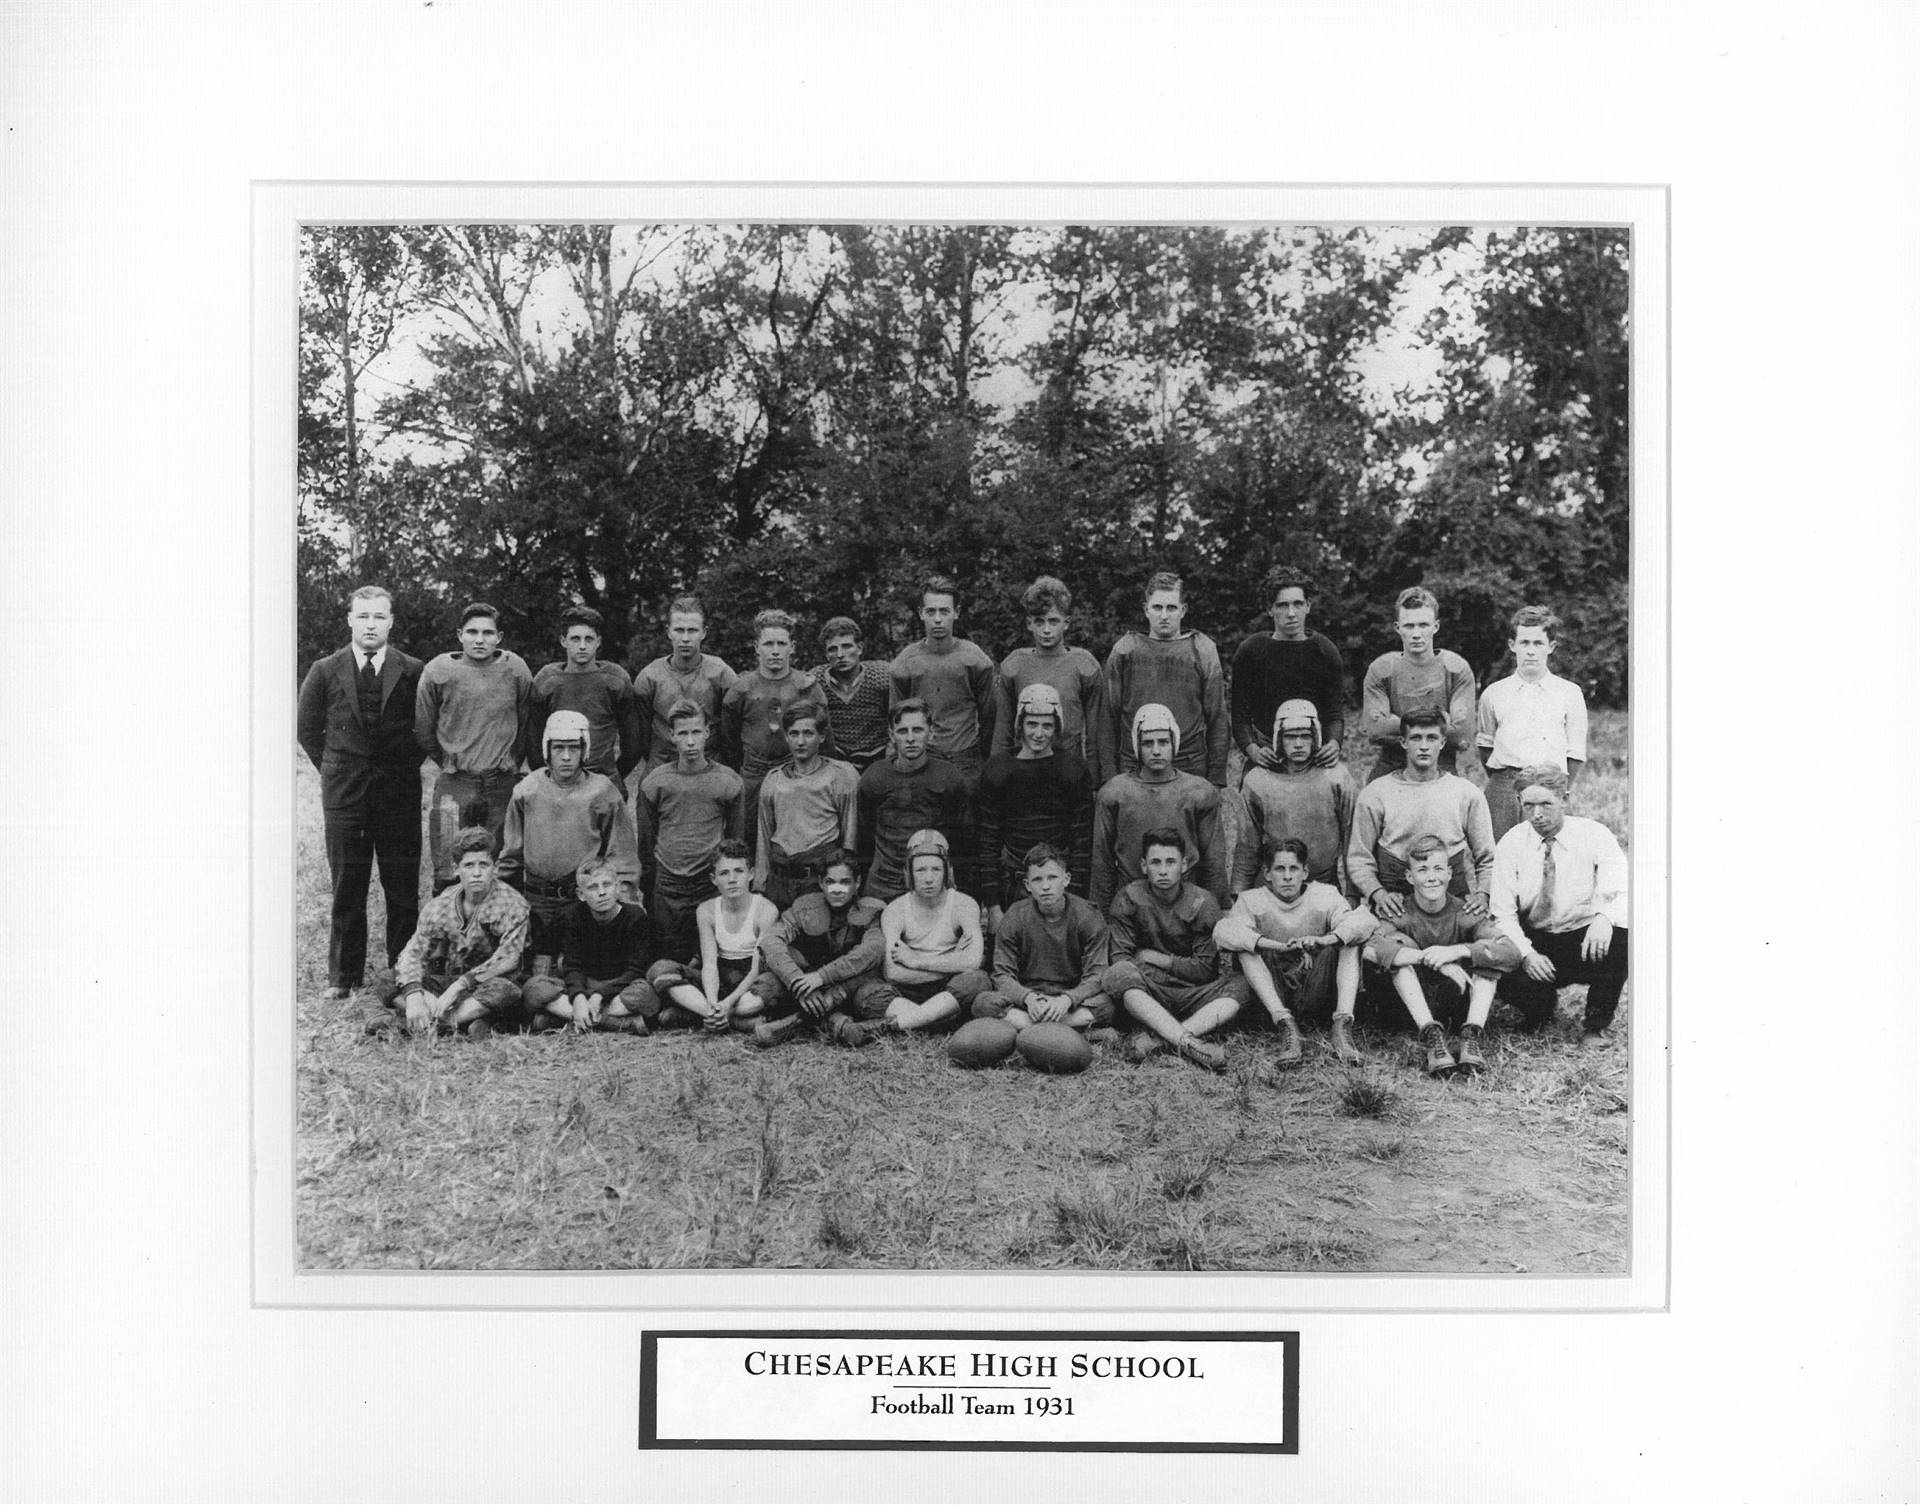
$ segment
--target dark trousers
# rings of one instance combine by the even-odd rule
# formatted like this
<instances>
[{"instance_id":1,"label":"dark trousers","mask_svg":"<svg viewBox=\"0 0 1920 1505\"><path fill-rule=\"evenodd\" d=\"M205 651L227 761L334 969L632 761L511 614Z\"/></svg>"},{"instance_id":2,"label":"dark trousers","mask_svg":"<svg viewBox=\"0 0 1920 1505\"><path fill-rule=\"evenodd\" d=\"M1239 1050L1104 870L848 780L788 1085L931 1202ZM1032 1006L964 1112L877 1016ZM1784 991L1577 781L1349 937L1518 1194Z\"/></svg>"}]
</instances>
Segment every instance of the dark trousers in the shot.
<instances>
[{"instance_id":1,"label":"dark trousers","mask_svg":"<svg viewBox=\"0 0 1920 1505\"><path fill-rule=\"evenodd\" d=\"M1554 964L1557 979L1550 983L1536 982L1518 968L1501 980L1500 993L1521 1012L1526 1029L1533 1030L1553 1019L1557 1005L1557 991L1560 987L1584 983L1588 985L1583 1027L1591 1031L1606 1029L1614 1017L1628 973L1629 934L1626 927L1615 928L1607 956L1591 963L1580 956L1586 927L1559 934L1526 930L1527 937L1538 951Z\"/></svg>"},{"instance_id":2,"label":"dark trousers","mask_svg":"<svg viewBox=\"0 0 1920 1505\"><path fill-rule=\"evenodd\" d=\"M370 882L377 859L385 901L387 964L392 965L416 929L420 900L421 832L417 798L385 807L326 811L325 836L332 890L328 964L329 986L353 989L360 985L365 968L369 934L367 913Z\"/></svg>"}]
</instances>

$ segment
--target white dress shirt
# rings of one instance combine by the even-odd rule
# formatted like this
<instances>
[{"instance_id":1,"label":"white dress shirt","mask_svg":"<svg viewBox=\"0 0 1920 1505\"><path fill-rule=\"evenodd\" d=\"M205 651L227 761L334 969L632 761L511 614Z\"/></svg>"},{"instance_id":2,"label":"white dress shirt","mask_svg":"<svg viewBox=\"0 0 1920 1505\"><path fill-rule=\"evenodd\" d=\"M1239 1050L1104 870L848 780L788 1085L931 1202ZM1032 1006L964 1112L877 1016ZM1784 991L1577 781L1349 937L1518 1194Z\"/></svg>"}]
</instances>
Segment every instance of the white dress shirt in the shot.
<instances>
[{"instance_id":1,"label":"white dress shirt","mask_svg":"<svg viewBox=\"0 0 1920 1505\"><path fill-rule=\"evenodd\" d=\"M1545 843L1525 821L1509 830L1496 844L1491 885L1490 910L1499 930L1528 957L1536 951L1525 929L1558 933L1583 929L1597 916L1604 916L1616 927L1625 928L1628 920L1626 859L1618 841L1606 826L1592 819L1568 815L1554 840L1555 879L1552 910L1545 923L1523 925L1541 891Z\"/></svg>"},{"instance_id":2,"label":"white dress shirt","mask_svg":"<svg viewBox=\"0 0 1920 1505\"><path fill-rule=\"evenodd\" d=\"M1582 691L1571 681L1549 674L1532 683L1515 674L1491 684L1479 699L1477 741L1489 769L1516 768L1550 765L1566 772L1568 758L1586 761L1587 711Z\"/></svg>"}]
</instances>

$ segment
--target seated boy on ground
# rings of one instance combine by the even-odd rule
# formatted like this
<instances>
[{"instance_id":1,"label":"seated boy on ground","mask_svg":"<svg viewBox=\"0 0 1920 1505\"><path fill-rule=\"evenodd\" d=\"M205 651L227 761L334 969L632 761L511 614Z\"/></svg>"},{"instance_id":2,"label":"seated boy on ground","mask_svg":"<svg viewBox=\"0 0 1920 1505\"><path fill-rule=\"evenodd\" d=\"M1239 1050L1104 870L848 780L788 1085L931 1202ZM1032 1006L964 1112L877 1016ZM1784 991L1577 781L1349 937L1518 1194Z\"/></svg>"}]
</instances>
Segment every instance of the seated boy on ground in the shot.
<instances>
[{"instance_id":1,"label":"seated boy on ground","mask_svg":"<svg viewBox=\"0 0 1920 1505\"><path fill-rule=\"evenodd\" d=\"M574 1028L645 1035L661 1009L658 997L645 979L651 957L649 919L640 904L622 899L619 873L613 861L594 856L581 863L576 874L578 898L560 921L558 956L560 978L536 975L523 986L523 1001L536 1030L568 1023Z\"/></svg>"},{"instance_id":2,"label":"seated boy on ground","mask_svg":"<svg viewBox=\"0 0 1920 1505\"><path fill-rule=\"evenodd\" d=\"M841 1044L863 1047L879 1033L861 1020L881 1017L893 995L878 979L885 943L879 921L885 906L880 901L861 896L858 867L851 854L841 850L821 867L817 891L801 895L776 923L761 945L766 969L758 987L766 1001L762 1020L753 1030L756 1045L774 1047L803 1025L811 1024Z\"/></svg>"},{"instance_id":3,"label":"seated boy on ground","mask_svg":"<svg viewBox=\"0 0 1920 1505\"><path fill-rule=\"evenodd\" d=\"M1252 999L1252 988L1237 966L1225 976L1213 933L1223 914L1214 896L1184 879L1191 863L1177 831L1158 827L1142 837L1143 878L1129 883L1116 897L1108 913L1113 960L1102 980L1103 991L1119 1001L1125 1012L1144 1026L1129 1043L1133 1060L1141 1061L1169 1044L1186 1059L1215 1072L1225 1067L1226 1051L1199 1038L1229 1024Z\"/></svg>"},{"instance_id":4,"label":"seated boy on ground","mask_svg":"<svg viewBox=\"0 0 1920 1505\"><path fill-rule=\"evenodd\" d=\"M1435 835L1417 839L1409 851L1408 874L1413 892L1399 919L1382 923L1365 945L1363 956L1378 975L1383 973L1408 1013L1426 1049L1426 1072L1443 1077L1456 1068L1472 1075L1486 1069L1481 1040L1500 977L1519 964L1519 951L1501 935L1492 918L1468 916L1459 897L1449 891L1452 873L1445 842ZM1459 1025L1457 1061L1447 1044L1447 1028Z\"/></svg>"},{"instance_id":5,"label":"seated boy on ground","mask_svg":"<svg viewBox=\"0 0 1920 1505\"><path fill-rule=\"evenodd\" d=\"M1331 1012L1331 1048L1342 1065L1356 1065L1361 1058L1351 1036L1360 978L1360 945L1372 932L1376 923L1366 911L1353 909L1335 887L1309 881L1306 844L1291 836L1277 843L1265 872L1265 886L1243 892L1213 932L1220 950L1234 954L1246 979L1282 1038L1276 1062L1284 1067L1299 1063L1303 1053L1295 1014Z\"/></svg>"},{"instance_id":6,"label":"seated boy on ground","mask_svg":"<svg viewBox=\"0 0 1920 1505\"><path fill-rule=\"evenodd\" d=\"M928 829L914 833L907 843L909 891L888 903L880 918L885 945L882 972L887 1001L877 1011L884 1016L886 1030L902 1033L952 1028L990 984L981 966L985 948L978 902L953 887L948 841L939 831Z\"/></svg>"},{"instance_id":7,"label":"seated boy on ground","mask_svg":"<svg viewBox=\"0 0 1920 1505\"><path fill-rule=\"evenodd\" d=\"M485 826L460 829L448 846L456 881L425 904L414 934L392 969L382 969L373 980L371 994L384 1008L402 1016L408 1032L464 1030L476 1040L522 1018L521 988L512 980L528 939L529 911L525 898L497 878L495 837ZM390 1025L385 1016L368 1027L375 1033Z\"/></svg>"},{"instance_id":8,"label":"seated boy on ground","mask_svg":"<svg viewBox=\"0 0 1920 1505\"><path fill-rule=\"evenodd\" d=\"M682 1027L697 1023L712 1033L749 1029L764 1007L764 997L756 988L763 975L762 943L778 918L778 910L763 896L750 891L751 862L745 842L730 838L720 842L712 867L712 881L718 896L701 903L696 913L700 950L697 977L691 960L660 959L649 971L646 979L663 1002L658 1021L662 1027Z\"/></svg>"},{"instance_id":9,"label":"seated boy on ground","mask_svg":"<svg viewBox=\"0 0 1920 1505\"><path fill-rule=\"evenodd\" d=\"M995 936L992 987L973 1001L974 1017L1003 1017L1018 1030L1035 1023L1064 1023L1097 1039L1118 1039L1112 1028L1114 1003L1101 986L1110 961L1110 943L1106 924L1093 905L1069 893L1071 881L1066 860L1053 846L1036 843L1024 856L1026 897L1007 909Z\"/></svg>"}]
</instances>

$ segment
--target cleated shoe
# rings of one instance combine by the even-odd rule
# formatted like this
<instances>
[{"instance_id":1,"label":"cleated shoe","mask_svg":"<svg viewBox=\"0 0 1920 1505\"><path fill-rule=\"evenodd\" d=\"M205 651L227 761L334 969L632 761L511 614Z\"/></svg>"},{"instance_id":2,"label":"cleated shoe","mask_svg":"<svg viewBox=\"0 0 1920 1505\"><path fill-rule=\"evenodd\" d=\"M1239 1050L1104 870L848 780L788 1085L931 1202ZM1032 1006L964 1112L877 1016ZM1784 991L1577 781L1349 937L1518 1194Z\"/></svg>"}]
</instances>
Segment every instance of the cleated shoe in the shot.
<instances>
[{"instance_id":1,"label":"cleated shoe","mask_svg":"<svg viewBox=\"0 0 1920 1505\"><path fill-rule=\"evenodd\" d=\"M1428 1075L1436 1077L1448 1077L1456 1070L1457 1062L1448 1047L1444 1027L1436 1022L1428 1025L1421 1030L1420 1037L1426 1052L1425 1069Z\"/></svg>"},{"instance_id":2,"label":"cleated shoe","mask_svg":"<svg viewBox=\"0 0 1920 1505\"><path fill-rule=\"evenodd\" d=\"M802 1014L794 1014L778 1020L758 1022L752 1026L752 1037L756 1047L769 1048L783 1044L804 1022Z\"/></svg>"},{"instance_id":3,"label":"cleated shoe","mask_svg":"<svg viewBox=\"0 0 1920 1505\"><path fill-rule=\"evenodd\" d=\"M1089 1028L1085 1036L1089 1043L1105 1047L1119 1044L1122 1038L1119 1031L1111 1027L1102 1026Z\"/></svg>"},{"instance_id":4,"label":"cleated shoe","mask_svg":"<svg viewBox=\"0 0 1920 1505\"><path fill-rule=\"evenodd\" d=\"M1175 1047L1179 1055L1187 1061L1215 1073L1222 1071L1227 1064L1227 1051L1223 1048L1209 1043L1189 1033L1182 1035Z\"/></svg>"},{"instance_id":5,"label":"cleated shoe","mask_svg":"<svg viewBox=\"0 0 1920 1505\"><path fill-rule=\"evenodd\" d=\"M1330 1046L1337 1060L1343 1066L1352 1067L1362 1065L1362 1057L1353 1040L1353 1020L1349 1015L1335 1014L1332 1020L1330 1034Z\"/></svg>"},{"instance_id":6,"label":"cleated shoe","mask_svg":"<svg viewBox=\"0 0 1920 1505\"><path fill-rule=\"evenodd\" d=\"M1482 1026L1469 1024L1462 1027L1457 1042L1457 1061L1460 1072L1466 1075L1477 1075L1486 1069L1487 1063L1481 1049Z\"/></svg>"},{"instance_id":7,"label":"cleated shoe","mask_svg":"<svg viewBox=\"0 0 1920 1505\"><path fill-rule=\"evenodd\" d=\"M855 1020L843 1014L836 1013L830 1016L832 1020L831 1029L832 1038L836 1043L849 1048L861 1048L872 1044L881 1032L877 1025Z\"/></svg>"},{"instance_id":8,"label":"cleated shoe","mask_svg":"<svg viewBox=\"0 0 1920 1505\"><path fill-rule=\"evenodd\" d=\"M484 1018L476 1018L467 1025L463 1031L467 1038L474 1041L482 1041L490 1038L495 1032L494 1027Z\"/></svg>"},{"instance_id":9,"label":"cleated shoe","mask_svg":"<svg viewBox=\"0 0 1920 1505\"><path fill-rule=\"evenodd\" d=\"M1303 1054L1301 1037L1297 1022L1291 1014L1286 1014L1274 1021L1274 1028L1280 1039L1280 1047L1274 1058L1278 1066L1294 1066L1300 1063Z\"/></svg>"}]
</instances>

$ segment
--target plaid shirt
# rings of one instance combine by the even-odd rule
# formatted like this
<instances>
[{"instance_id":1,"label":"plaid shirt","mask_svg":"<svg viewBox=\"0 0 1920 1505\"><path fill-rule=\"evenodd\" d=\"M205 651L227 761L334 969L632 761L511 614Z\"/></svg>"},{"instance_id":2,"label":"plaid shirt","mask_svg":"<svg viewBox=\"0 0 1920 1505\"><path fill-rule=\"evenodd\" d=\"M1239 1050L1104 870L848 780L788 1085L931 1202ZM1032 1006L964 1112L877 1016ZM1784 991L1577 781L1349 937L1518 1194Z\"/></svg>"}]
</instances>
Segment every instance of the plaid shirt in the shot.
<instances>
[{"instance_id":1,"label":"plaid shirt","mask_svg":"<svg viewBox=\"0 0 1920 1505\"><path fill-rule=\"evenodd\" d=\"M839 683L824 664L808 671L826 693L834 741L842 759L869 762L886 753L890 737L889 712L891 685L888 661L862 661L857 667L851 691L843 693Z\"/></svg>"},{"instance_id":2,"label":"plaid shirt","mask_svg":"<svg viewBox=\"0 0 1920 1505\"><path fill-rule=\"evenodd\" d=\"M526 899L504 882L497 881L485 899L469 913L459 883L432 898L421 911L417 927L396 964L396 977L403 987L420 985L430 959L472 985L509 974L517 968L528 939L529 909Z\"/></svg>"}]
</instances>

